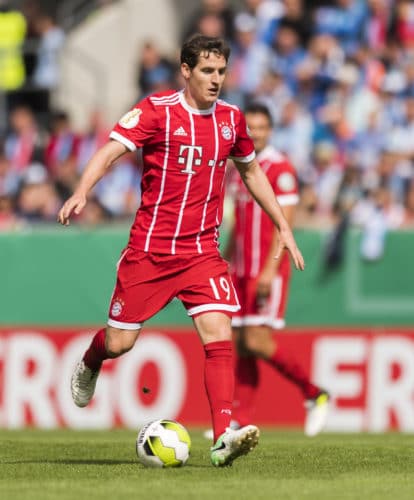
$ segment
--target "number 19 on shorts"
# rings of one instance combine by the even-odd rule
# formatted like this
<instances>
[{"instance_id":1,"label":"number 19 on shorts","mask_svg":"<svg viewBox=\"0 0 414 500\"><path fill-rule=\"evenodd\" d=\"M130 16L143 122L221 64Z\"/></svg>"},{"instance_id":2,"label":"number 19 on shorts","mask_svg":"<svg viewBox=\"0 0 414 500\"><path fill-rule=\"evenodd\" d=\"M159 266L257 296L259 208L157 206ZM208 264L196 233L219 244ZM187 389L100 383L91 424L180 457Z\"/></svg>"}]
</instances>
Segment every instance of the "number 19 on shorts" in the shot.
<instances>
[{"instance_id":1,"label":"number 19 on shorts","mask_svg":"<svg viewBox=\"0 0 414 500\"><path fill-rule=\"evenodd\" d=\"M214 294L215 300L222 300L224 297L228 302L231 297L231 291L232 287L227 278L222 276L218 278L210 278L209 281Z\"/></svg>"}]
</instances>

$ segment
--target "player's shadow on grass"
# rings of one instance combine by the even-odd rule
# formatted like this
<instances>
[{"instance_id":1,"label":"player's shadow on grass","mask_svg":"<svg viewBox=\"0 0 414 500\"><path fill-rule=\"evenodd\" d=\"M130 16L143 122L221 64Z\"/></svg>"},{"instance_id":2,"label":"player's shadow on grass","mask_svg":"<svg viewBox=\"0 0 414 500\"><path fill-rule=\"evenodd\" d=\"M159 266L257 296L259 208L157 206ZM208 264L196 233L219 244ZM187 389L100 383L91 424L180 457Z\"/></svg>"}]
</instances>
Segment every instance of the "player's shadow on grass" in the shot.
<instances>
[{"instance_id":1,"label":"player's shadow on grass","mask_svg":"<svg viewBox=\"0 0 414 500\"><path fill-rule=\"evenodd\" d=\"M24 460L2 461L1 464L36 464L77 465L124 465L137 464L137 460L120 460L98 459L64 459L48 460L42 459L44 460Z\"/></svg>"},{"instance_id":2,"label":"player's shadow on grass","mask_svg":"<svg viewBox=\"0 0 414 500\"><path fill-rule=\"evenodd\" d=\"M138 466L141 468L146 468L142 466L137 460L120 460L98 459L64 459L48 460L42 459L44 460L22 460L0 461L0 465L35 464L43 464L66 465L98 465L102 466L119 465L131 465ZM187 463L186 467L201 469L207 468L211 468L211 464L207 464Z\"/></svg>"}]
</instances>

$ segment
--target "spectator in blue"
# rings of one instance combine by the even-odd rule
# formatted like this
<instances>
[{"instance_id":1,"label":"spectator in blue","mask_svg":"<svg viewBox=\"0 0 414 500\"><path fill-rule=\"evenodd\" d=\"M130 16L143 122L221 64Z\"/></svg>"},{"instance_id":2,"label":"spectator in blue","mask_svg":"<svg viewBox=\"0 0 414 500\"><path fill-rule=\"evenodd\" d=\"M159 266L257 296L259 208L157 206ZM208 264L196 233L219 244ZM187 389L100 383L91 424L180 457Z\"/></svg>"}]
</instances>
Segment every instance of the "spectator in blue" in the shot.
<instances>
[{"instance_id":1,"label":"spectator in blue","mask_svg":"<svg viewBox=\"0 0 414 500\"><path fill-rule=\"evenodd\" d=\"M223 36L230 41L233 40L234 32L234 27L233 23L234 13L232 8L230 5L228 0L202 0L200 5L195 12L190 20L187 24L187 28L183 34L183 40L185 40L191 35L200 30L200 20L205 16L213 16L217 17L221 20L223 27Z\"/></svg>"},{"instance_id":2,"label":"spectator in blue","mask_svg":"<svg viewBox=\"0 0 414 500\"><path fill-rule=\"evenodd\" d=\"M280 23L277 31L275 35L270 62L270 68L282 74L286 81L286 82L293 92L297 92L298 88L297 75L297 71L300 65L304 60L306 55L305 50L301 47L299 36L295 29L289 21L285 21Z\"/></svg>"},{"instance_id":3,"label":"spectator in blue","mask_svg":"<svg viewBox=\"0 0 414 500\"><path fill-rule=\"evenodd\" d=\"M163 56L154 42L147 40L142 47L139 59L138 74L138 83L141 97L154 92L161 91L170 87L172 81L174 76L174 66L167 58Z\"/></svg>"},{"instance_id":4,"label":"spectator in blue","mask_svg":"<svg viewBox=\"0 0 414 500\"><path fill-rule=\"evenodd\" d=\"M116 163L116 164L102 180L95 187L94 194L99 202L110 215L116 217L121 217L132 216L136 211L140 202L140 193L141 171L136 166L135 155L131 154L124 157Z\"/></svg>"},{"instance_id":5,"label":"spectator in blue","mask_svg":"<svg viewBox=\"0 0 414 500\"><path fill-rule=\"evenodd\" d=\"M301 178L303 173L308 167L312 148L313 126L313 122L307 110L301 107L297 100L292 98L284 104L282 111L280 120L272 136L271 143L279 150L286 154L298 172L299 178Z\"/></svg>"},{"instance_id":6,"label":"spectator in blue","mask_svg":"<svg viewBox=\"0 0 414 500\"><path fill-rule=\"evenodd\" d=\"M256 40L256 21L254 17L244 12L237 15L235 19L235 39L229 63L229 73L227 79L227 87L237 87L247 97L252 95L256 92L264 77L269 60L270 52L267 46Z\"/></svg>"},{"instance_id":7,"label":"spectator in blue","mask_svg":"<svg viewBox=\"0 0 414 500\"><path fill-rule=\"evenodd\" d=\"M57 87L60 82L60 66L59 57L65 41L65 34L62 28L57 25L52 16L48 14L40 14L35 21L35 28L40 37L40 41L37 56L37 62L33 77L34 82L37 86L51 90Z\"/></svg>"},{"instance_id":8,"label":"spectator in blue","mask_svg":"<svg viewBox=\"0 0 414 500\"><path fill-rule=\"evenodd\" d=\"M365 178L369 176L369 171L375 167L379 160L381 153L385 146L387 133L380 127L379 120L379 113L377 109L369 115L368 120L367 127L356 134L355 141L355 153L359 167L364 173Z\"/></svg>"},{"instance_id":9,"label":"spectator in blue","mask_svg":"<svg viewBox=\"0 0 414 500\"><path fill-rule=\"evenodd\" d=\"M283 2L280 0L244 0L244 6L241 12L249 15L255 18L256 24L256 39L260 42L264 43L270 47L274 38L274 33L281 17L284 12Z\"/></svg>"},{"instance_id":10,"label":"spectator in blue","mask_svg":"<svg viewBox=\"0 0 414 500\"><path fill-rule=\"evenodd\" d=\"M331 34L337 38L347 54L351 54L357 48L363 37L364 24L368 15L366 2L362 0L336 0L333 5L319 7L315 12L314 20L315 32Z\"/></svg>"},{"instance_id":11,"label":"spectator in blue","mask_svg":"<svg viewBox=\"0 0 414 500\"><path fill-rule=\"evenodd\" d=\"M262 37L265 42L270 45L275 36L280 24L287 22L294 28L298 35L300 40L300 44L304 47L306 47L312 32L312 25L309 21L311 14L311 10L303 0L283 0L281 12L279 16L273 18L267 29L266 33L264 33Z\"/></svg>"}]
</instances>

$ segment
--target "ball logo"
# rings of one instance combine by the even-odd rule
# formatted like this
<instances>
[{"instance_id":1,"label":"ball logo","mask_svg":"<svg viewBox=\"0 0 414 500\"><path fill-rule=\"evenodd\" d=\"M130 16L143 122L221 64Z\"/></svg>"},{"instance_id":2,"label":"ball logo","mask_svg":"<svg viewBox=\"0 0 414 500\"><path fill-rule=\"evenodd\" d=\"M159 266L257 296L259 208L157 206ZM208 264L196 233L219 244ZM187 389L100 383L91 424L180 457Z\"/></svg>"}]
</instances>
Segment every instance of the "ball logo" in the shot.
<instances>
[{"instance_id":1,"label":"ball logo","mask_svg":"<svg viewBox=\"0 0 414 500\"><path fill-rule=\"evenodd\" d=\"M230 140L232 137L232 132L231 128L227 125L224 125L221 129L221 133L223 138L226 140Z\"/></svg>"},{"instance_id":2,"label":"ball logo","mask_svg":"<svg viewBox=\"0 0 414 500\"><path fill-rule=\"evenodd\" d=\"M134 108L134 109L126 113L119 121L119 125L124 128L127 129L131 129L135 127L139 122L140 116L142 114L142 110L138 108Z\"/></svg>"},{"instance_id":3,"label":"ball logo","mask_svg":"<svg viewBox=\"0 0 414 500\"><path fill-rule=\"evenodd\" d=\"M121 300L117 299L112 303L111 314L112 316L117 317L122 313L123 306L123 302Z\"/></svg>"}]
</instances>

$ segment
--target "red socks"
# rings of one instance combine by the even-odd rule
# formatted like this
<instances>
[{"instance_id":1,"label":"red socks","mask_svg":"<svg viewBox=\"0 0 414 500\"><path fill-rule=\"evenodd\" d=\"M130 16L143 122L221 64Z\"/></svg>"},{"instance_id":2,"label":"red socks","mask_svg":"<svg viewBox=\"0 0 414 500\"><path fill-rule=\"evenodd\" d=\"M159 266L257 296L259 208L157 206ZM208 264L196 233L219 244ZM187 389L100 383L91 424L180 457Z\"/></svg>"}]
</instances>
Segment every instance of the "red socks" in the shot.
<instances>
[{"instance_id":1,"label":"red socks","mask_svg":"<svg viewBox=\"0 0 414 500\"><path fill-rule=\"evenodd\" d=\"M204 346L205 354L205 384L207 395L209 400L213 425L214 441L229 427L232 413L232 405L234 388L233 346L231 341L218 341L209 343Z\"/></svg>"},{"instance_id":2,"label":"red socks","mask_svg":"<svg viewBox=\"0 0 414 500\"><path fill-rule=\"evenodd\" d=\"M292 358L290 356L288 352L285 353L278 345L272 357L268 360L266 360L271 366L281 373L284 377L288 379L300 388L306 400L307 399L315 398L320 392L321 389L311 383L308 376L297 362Z\"/></svg>"},{"instance_id":3,"label":"red socks","mask_svg":"<svg viewBox=\"0 0 414 500\"><path fill-rule=\"evenodd\" d=\"M235 391L233 417L241 427L252 423L255 404L255 398L259 382L260 374L257 357L252 356L238 357L236 363ZM278 346L274 354L267 362L283 376L299 387L306 399L315 398L320 392L320 388L312 384L300 365Z\"/></svg>"},{"instance_id":4,"label":"red socks","mask_svg":"<svg viewBox=\"0 0 414 500\"><path fill-rule=\"evenodd\" d=\"M259 370L257 358L253 356L241 357L238 356L236 362L235 393L233 407L233 418L241 427L252 423L255 397L259 383Z\"/></svg>"},{"instance_id":5,"label":"red socks","mask_svg":"<svg viewBox=\"0 0 414 500\"><path fill-rule=\"evenodd\" d=\"M87 367L94 371L99 370L103 361L109 358L105 346L105 329L100 329L95 335L88 349L84 355L83 360Z\"/></svg>"}]
</instances>

